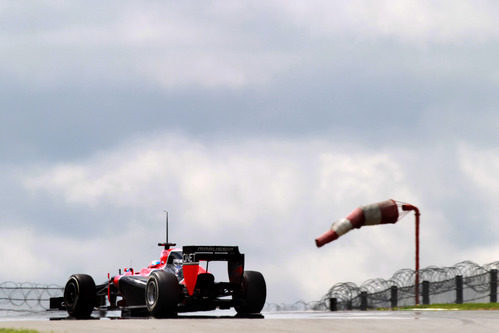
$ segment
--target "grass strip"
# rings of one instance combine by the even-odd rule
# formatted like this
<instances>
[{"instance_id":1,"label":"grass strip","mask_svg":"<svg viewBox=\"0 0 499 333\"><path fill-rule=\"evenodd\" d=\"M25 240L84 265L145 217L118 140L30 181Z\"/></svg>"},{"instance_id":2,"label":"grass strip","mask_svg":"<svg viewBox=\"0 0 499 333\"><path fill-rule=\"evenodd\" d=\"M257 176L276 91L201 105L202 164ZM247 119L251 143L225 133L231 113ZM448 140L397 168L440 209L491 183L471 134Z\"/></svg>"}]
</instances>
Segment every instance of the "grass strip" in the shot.
<instances>
[{"instance_id":1,"label":"grass strip","mask_svg":"<svg viewBox=\"0 0 499 333\"><path fill-rule=\"evenodd\" d=\"M427 309L431 310L432 309L455 310L499 310L499 303L467 303L463 304L432 304L428 305L408 306L393 308L380 308L377 310L410 310Z\"/></svg>"}]
</instances>

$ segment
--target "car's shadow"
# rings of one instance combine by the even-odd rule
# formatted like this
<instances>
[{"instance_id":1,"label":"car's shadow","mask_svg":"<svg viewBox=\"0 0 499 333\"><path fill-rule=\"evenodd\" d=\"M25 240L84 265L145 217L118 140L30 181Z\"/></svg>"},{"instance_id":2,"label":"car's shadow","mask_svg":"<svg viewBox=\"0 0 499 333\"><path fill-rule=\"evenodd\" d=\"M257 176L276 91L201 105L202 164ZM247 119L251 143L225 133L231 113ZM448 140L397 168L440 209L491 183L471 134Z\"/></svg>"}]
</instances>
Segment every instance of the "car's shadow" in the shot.
<instances>
[{"instance_id":1,"label":"car's shadow","mask_svg":"<svg viewBox=\"0 0 499 333\"><path fill-rule=\"evenodd\" d=\"M181 319L264 319L264 316L261 314L247 314L243 315L241 314L238 314L234 315L179 315L174 318Z\"/></svg>"},{"instance_id":2,"label":"car's shadow","mask_svg":"<svg viewBox=\"0 0 499 333\"><path fill-rule=\"evenodd\" d=\"M176 319L180 320L185 319L238 319L265 319L264 315L260 314L249 314L241 315L243 314L229 315L184 315L180 314L180 315L164 318L165 319ZM77 319L73 317L52 317L48 320L91 320L108 319L112 320L135 319L156 319L149 316L137 316L129 317L113 316L95 317L91 317L87 319Z\"/></svg>"}]
</instances>

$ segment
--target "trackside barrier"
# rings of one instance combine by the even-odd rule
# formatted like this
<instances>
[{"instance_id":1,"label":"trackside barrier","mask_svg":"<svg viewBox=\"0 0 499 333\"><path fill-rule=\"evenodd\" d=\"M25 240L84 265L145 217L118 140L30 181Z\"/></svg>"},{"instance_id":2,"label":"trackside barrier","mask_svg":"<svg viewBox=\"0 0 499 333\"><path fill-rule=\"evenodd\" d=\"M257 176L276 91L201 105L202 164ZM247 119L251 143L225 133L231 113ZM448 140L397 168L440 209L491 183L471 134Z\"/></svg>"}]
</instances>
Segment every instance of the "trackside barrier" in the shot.
<instances>
[{"instance_id":1,"label":"trackside barrier","mask_svg":"<svg viewBox=\"0 0 499 333\"><path fill-rule=\"evenodd\" d=\"M0 283L0 311L7 312L11 311L20 312L36 312L45 311L50 308L50 298L62 296L64 288L53 284L48 285L29 282L18 283L10 281Z\"/></svg>"},{"instance_id":2,"label":"trackside barrier","mask_svg":"<svg viewBox=\"0 0 499 333\"><path fill-rule=\"evenodd\" d=\"M499 261L494 262L481 266L470 261L462 261L450 267L439 267L431 266L419 270L420 282L420 295L423 304L442 303L476 303L497 302L497 271L499 267ZM390 279L369 279L359 286L351 282L344 282L333 285L320 301L310 303L310 310L335 310L386 308L393 308L407 306L414 306L414 290L415 274L413 269L401 269L393 274ZM333 307L332 299L336 300ZM287 308L281 305L281 309Z\"/></svg>"},{"instance_id":3,"label":"trackside barrier","mask_svg":"<svg viewBox=\"0 0 499 333\"><path fill-rule=\"evenodd\" d=\"M263 311L297 311L308 310L333 311L353 309L359 310L361 306L361 292L365 291L367 295L367 309L384 308L392 308L415 305L414 294L414 288L415 275L413 269L402 269L397 271L388 279L371 279L366 281L359 286L351 282L343 282L333 285L329 290L320 300L308 302L301 300L291 304L283 304L267 303ZM420 270L421 281L425 280L429 282L428 291L429 303L453 304L460 299L461 278L455 277L462 276L462 303L476 303L497 302L497 289L499 261L492 262L481 266L470 261L463 261L449 267L439 267L431 266ZM419 288L421 297L423 288Z\"/></svg>"}]
</instances>

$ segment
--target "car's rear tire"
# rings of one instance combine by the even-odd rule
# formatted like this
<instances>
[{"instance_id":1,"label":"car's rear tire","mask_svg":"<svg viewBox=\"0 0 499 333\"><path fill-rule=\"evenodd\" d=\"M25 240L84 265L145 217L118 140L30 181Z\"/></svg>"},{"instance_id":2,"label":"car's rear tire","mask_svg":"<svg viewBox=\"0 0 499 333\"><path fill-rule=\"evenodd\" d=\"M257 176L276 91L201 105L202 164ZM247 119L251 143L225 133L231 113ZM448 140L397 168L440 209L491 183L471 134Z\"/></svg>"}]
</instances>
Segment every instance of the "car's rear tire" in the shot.
<instances>
[{"instance_id":1,"label":"car's rear tire","mask_svg":"<svg viewBox=\"0 0 499 333\"><path fill-rule=\"evenodd\" d=\"M266 285L264 277L260 272L254 271L245 271L242 279L240 292L235 296L236 304L235 309L238 314L255 314L260 313L265 304L266 296Z\"/></svg>"},{"instance_id":2,"label":"car's rear tire","mask_svg":"<svg viewBox=\"0 0 499 333\"><path fill-rule=\"evenodd\" d=\"M177 306L179 299L179 286L177 277L173 273L160 270L152 272L147 282L145 293L145 302L148 310L151 315L157 318L162 318L175 316L177 312Z\"/></svg>"},{"instance_id":3,"label":"car's rear tire","mask_svg":"<svg viewBox=\"0 0 499 333\"><path fill-rule=\"evenodd\" d=\"M64 291L64 303L67 311L70 316L79 319L85 319L89 318L94 308L96 300L96 288L94 280L91 276L84 274L75 274L70 276L66 284Z\"/></svg>"}]
</instances>

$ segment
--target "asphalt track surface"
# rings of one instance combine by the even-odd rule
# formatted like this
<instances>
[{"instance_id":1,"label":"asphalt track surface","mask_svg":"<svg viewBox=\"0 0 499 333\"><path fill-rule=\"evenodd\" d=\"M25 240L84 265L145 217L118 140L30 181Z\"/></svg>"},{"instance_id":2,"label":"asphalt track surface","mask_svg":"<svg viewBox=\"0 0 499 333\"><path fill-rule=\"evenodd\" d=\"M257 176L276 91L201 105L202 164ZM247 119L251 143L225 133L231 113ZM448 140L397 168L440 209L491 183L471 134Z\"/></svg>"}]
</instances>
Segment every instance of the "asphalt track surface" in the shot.
<instances>
[{"instance_id":1,"label":"asphalt track surface","mask_svg":"<svg viewBox=\"0 0 499 333\"><path fill-rule=\"evenodd\" d=\"M354 311L342 312L283 312L265 313L264 318L254 319L242 319L227 315L181 315L175 319L122 319L76 320L20 319L0 321L0 328L18 328L35 329L41 332L139 332L236 332L240 333L245 332L499 332L499 311L376 311L358 312Z\"/></svg>"}]
</instances>

